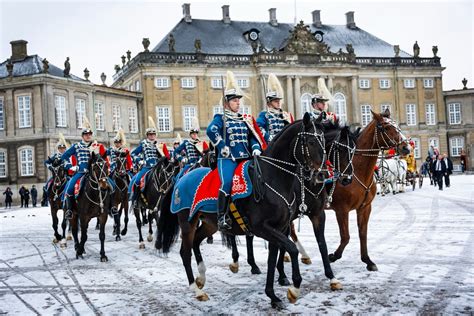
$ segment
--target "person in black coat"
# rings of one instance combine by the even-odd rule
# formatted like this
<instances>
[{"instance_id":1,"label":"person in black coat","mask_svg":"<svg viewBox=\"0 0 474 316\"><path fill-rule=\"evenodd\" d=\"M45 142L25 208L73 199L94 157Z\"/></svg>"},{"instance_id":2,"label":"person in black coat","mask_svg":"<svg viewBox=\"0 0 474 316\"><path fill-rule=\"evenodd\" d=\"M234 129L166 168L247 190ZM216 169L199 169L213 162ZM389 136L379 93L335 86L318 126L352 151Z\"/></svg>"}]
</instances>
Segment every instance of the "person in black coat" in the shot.
<instances>
[{"instance_id":1,"label":"person in black coat","mask_svg":"<svg viewBox=\"0 0 474 316\"><path fill-rule=\"evenodd\" d=\"M439 190L443 190L443 176L446 174L447 170L446 164L444 160L442 155L438 155L437 160L433 163L432 167L432 171L434 175L435 181L438 184Z\"/></svg>"},{"instance_id":2,"label":"person in black coat","mask_svg":"<svg viewBox=\"0 0 474 316\"><path fill-rule=\"evenodd\" d=\"M26 208L28 208L29 204L30 194L30 190L29 192L28 188L25 188L24 192L23 190L24 206Z\"/></svg>"},{"instance_id":3,"label":"person in black coat","mask_svg":"<svg viewBox=\"0 0 474 316\"><path fill-rule=\"evenodd\" d=\"M444 153L443 158L444 162L445 160L446 168L446 172L444 176L445 180L445 183L446 187L450 187L450 175L452 174L453 168L453 164L451 160L448 156L447 153Z\"/></svg>"},{"instance_id":4,"label":"person in black coat","mask_svg":"<svg viewBox=\"0 0 474 316\"><path fill-rule=\"evenodd\" d=\"M19 191L19 193L21 201L21 206L19 207L24 207L24 193L26 189L24 186L25 185L22 185Z\"/></svg>"},{"instance_id":5,"label":"person in black coat","mask_svg":"<svg viewBox=\"0 0 474 316\"><path fill-rule=\"evenodd\" d=\"M5 195L5 209L8 208L10 208L11 210L12 198L13 193L10 188L11 187L7 187L5 191L4 190L3 195Z\"/></svg>"},{"instance_id":6,"label":"person in black coat","mask_svg":"<svg viewBox=\"0 0 474 316\"><path fill-rule=\"evenodd\" d=\"M37 201L38 192L35 186L36 185L32 185L32 188L30 192L31 192L32 206L35 207L36 207Z\"/></svg>"}]
</instances>

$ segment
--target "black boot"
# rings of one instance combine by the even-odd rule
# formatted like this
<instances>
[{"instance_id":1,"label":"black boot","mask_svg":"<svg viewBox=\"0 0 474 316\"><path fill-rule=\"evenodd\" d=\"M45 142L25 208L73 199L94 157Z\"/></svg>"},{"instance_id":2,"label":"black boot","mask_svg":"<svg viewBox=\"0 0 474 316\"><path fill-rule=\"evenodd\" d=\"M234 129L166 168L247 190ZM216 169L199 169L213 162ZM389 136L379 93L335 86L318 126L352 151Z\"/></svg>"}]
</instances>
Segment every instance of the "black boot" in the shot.
<instances>
[{"instance_id":1,"label":"black boot","mask_svg":"<svg viewBox=\"0 0 474 316\"><path fill-rule=\"evenodd\" d=\"M64 204L65 219L68 220L70 220L71 219L73 214L72 211L72 207L73 201L72 203L73 196L66 196L66 198Z\"/></svg>"},{"instance_id":2,"label":"black boot","mask_svg":"<svg viewBox=\"0 0 474 316\"><path fill-rule=\"evenodd\" d=\"M218 228L221 232L222 231L230 230L232 227L232 221L228 213L228 208L229 200L230 196L225 193L219 190L217 209L218 210L217 214L218 220L217 218Z\"/></svg>"}]
</instances>

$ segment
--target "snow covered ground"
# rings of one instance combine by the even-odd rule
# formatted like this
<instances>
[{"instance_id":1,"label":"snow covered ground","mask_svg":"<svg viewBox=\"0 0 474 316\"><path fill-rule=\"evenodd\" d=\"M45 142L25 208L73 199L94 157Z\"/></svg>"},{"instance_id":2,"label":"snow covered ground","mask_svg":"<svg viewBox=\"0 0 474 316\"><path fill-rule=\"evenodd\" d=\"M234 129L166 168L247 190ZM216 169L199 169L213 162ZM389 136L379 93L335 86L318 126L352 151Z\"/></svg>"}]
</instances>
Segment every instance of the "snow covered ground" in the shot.
<instances>
[{"instance_id":1,"label":"snow covered ground","mask_svg":"<svg viewBox=\"0 0 474 316\"><path fill-rule=\"evenodd\" d=\"M139 314L143 313L180 314L224 313L251 314L273 312L264 291L267 252L261 239L254 240L257 263L264 273L255 277L246 263L245 238L240 248L240 272L234 275L228 268L231 258L231 252L221 246L219 234L215 235L214 245L203 243L202 250L207 269L207 282L204 289L211 299L206 302L197 302L189 289L177 246L167 258L161 257L149 242L144 250L138 249L137 228L132 214L127 236L117 243L112 235L112 220L107 222L106 253L110 262L100 263L98 233L91 224L84 259L76 260L72 241L65 250L52 243L53 236L48 208L0 210L0 314ZM322 313L338 314L342 313L401 314L428 313L474 313L474 215L474 176L452 176L452 186L441 191L434 188L426 181L423 188L401 194L376 198L369 226L368 248L371 258L378 266L379 272L369 272L360 260L355 211L350 216L351 240L342 258L331 266L344 287L342 291L332 292L322 270L321 260L308 218L301 220L300 239L313 260L313 265L301 265L303 281L300 298L295 305L288 303L285 312L309 314ZM340 241L334 211L327 211L326 236L330 252L334 251ZM275 284L277 295L286 300L286 288ZM291 276L290 266L286 264L287 275Z\"/></svg>"}]
</instances>

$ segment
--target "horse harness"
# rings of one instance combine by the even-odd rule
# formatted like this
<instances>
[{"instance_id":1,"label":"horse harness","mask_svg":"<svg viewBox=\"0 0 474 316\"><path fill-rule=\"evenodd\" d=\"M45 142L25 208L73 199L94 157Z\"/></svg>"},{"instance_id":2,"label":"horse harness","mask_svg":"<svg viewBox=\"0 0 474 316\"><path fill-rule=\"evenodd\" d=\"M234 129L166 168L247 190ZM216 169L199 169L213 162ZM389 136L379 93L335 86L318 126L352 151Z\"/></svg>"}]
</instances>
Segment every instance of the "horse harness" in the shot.
<instances>
[{"instance_id":1,"label":"horse harness","mask_svg":"<svg viewBox=\"0 0 474 316\"><path fill-rule=\"evenodd\" d=\"M98 177L95 172L91 172L91 174L87 174L85 175L89 177L89 184L92 189L98 191L99 195L99 200L97 203L95 200L91 199L87 192L87 190L85 190L85 194L88 200L95 205L99 206L100 208L100 213L104 213L104 201L105 201L107 197L107 193L103 197L102 191L104 190L100 188L99 180L103 179L107 179L108 175L107 168L104 168L105 164L105 161L102 157L98 162L94 162L93 165L97 163L100 167L100 173ZM106 190L109 191L110 187L108 186L109 188ZM95 184L96 186L92 185Z\"/></svg>"}]
</instances>

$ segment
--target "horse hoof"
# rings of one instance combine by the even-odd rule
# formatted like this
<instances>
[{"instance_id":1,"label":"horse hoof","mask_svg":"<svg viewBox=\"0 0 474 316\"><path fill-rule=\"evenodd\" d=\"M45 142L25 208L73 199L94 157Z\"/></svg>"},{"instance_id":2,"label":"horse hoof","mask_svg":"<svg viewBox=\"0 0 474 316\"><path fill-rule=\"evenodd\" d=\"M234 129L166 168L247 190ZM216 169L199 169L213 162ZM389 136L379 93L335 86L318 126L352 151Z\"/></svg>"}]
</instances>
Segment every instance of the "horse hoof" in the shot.
<instances>
[{"instance_id":1,"label":"horse hoof","mask_svg":"<svg viewBox=\"0 0 474 316\"><path fill-rule=\"evenodd\" d=\"M311 265L312 263L311 259L308 257L302 257L301 260L302 263L307 265Z\"/></svg>"},{"instance_id":2,"label":"horse hoof","mask_svg":"<svg viewBox=\"0 0 474 316\"><path fill-rule=\"evenodd\" d=\"M52 242L55 244L58 243L59 240L56 238L54 238Z\"/></svg>"},{"instance_id":3,"label":"horse hoof","mask_svg":"<svg viewBox=\"0 0 474 316\"><path fill-rule=\"evenodd\" d=\"M271 303L271 307L278 310L281 310L285 309L285 304L281 301L272 301Z\"/></svg>"},{"instance_id":4,"label":"horse hoof","mask_svg":"<svg viewBox=\"0 0 474 316\"><path fill-rule=\"evenodd\" d=\"M148 235L147 237L147 241L150 242L154 241L153 240L153 236L152 235Z\"/></svg>"},{"instance_id":5,"label":"horse hoof","mask_svg":"<svg viewBox=\"0 0 474 316\"><path fill-rule=\"evenodd\" d=\"M125 229L124 228L121 232L121 235L124 236L127 234L127 230Z\"/></svg>"},{"instance_id":6,"label":"horse hoof","mask_svg":"<svg viewBox=\"0 0 474 316\"><path fill-rule=\"evenodd\" d=\"M332 281L331 279L330 286L331 290L335 291L337 290L341 290L343 289L342 284L338 281L340 280L334 279Z\"/></svg>"},{"instance_id":7,"label":"horse hoof","mask_svg":"<svg viewBox=\"0 0 474 316\"><path fill-rule=\"evenodd\" d=\"M279 278L278 281L279 285L282 286L289 286L291 284L288 279L289 278L283 277L285 278Z\"/></svg>"},{"instance_id":8,"label":"horse hoof","mask_svg":"<svg viewBox=\"0 0 474 316\"><path fill-rule=\"evenodd\" d=\"M197 296L196 297L198 301L208 301L209 299L208 295L205 293L203 293Z\"/></svg>"},{"instance_id":9,"label":"horse hoof","mask_svg":"<svg viewBox=\"0 0 474 316\"><path fill-rule=\"evenodd\" d=\"M100 261L103 262L108 262L108 257L104 255L104 256L101 257Z\"/></svg>"},{"instance_id":10,"label":"horse hoof","mask_svg":"<svg viewBox=\"0 0 474 316\"><path fill-rule=\"evenodd\" d=\"M291 262L290 256L289 255L285 255L284 258L284 262Z\"/></svg>"},{"instance_id":11,"label":"horse hoof","mask_svg":"<svg viewBox=\"0 0 474 316\"><path fill-rule=\"evenodd\" d=\"M195 279L196 286L200 289L202 289L203 288L205 284L205 280L199 276Z\"/></svg>"},{"instance_id":12,"label":"horse hoof","mask_svg":"<svg viewBox=\"0 0 474 316\"><path fill-rule=\"evenodd\" d=\"M60 248L67 248L67 244L65 241L64 243L60 243Z\"/></svg>"},{"instance_id":13,"label":"horse hoof","mask_svg":"<svg viewBox=\"0 0 474 316\"><path fill-rule=\"evenodd\" d=\"M100 230L100 226L98 225L96 225L95 228L95 230Z\"/></svg>"},{"instance_id":14,"label":"horse hoof","mask_svg":"<svg viewBox=\"0 0 474 316\"><path fill-rule=\"evenodd\" d=\"M338 260L334 254L329 254L329 255L328 257L330 262L334 262Z\"/></svg>"},{"instance_id":15,"label":"horse hoof","mask_svg":"<svg viewBox=\"0 0 474 316\"><path fill-rule=\"evenodd\" d=\"M366 265L368 266L366 267L368 271L378 271L378 266L377 268L376 264L368 264L370 265Z\"/></svg>"},{"instance_id":16,"label":"horse hoof","mask_svg":"<svg viewBox=\"0 0 474 316\"><path fill-rule=\"evenodd\" d=\"M67 240L69 241L73 239L71 235L68 235L66 239Z\"/></svg>"},{"instance_id":17,"label":"horse hoof","mask_svg":"<svg viewBox=\"0 0 474 316\"><path fill-rule=\"evenodd\" d=\"M139 249L145 249L145 245L142 241L139 245Z\"/></svg>"},{"instance_id":18,"label":"horse hoof","mask_svg":"<svg viewBox=\"0 0 474 316\"><path fill-rule=\"evenodd\" d=\"M229 269L234 273L238 273L239 269L239 264L234 262L235 263L231 263L229 266Z\"/></svg>"},{"instance_id":19,"label":"horse hoof","mask_svg":"<svg viewBox=\"0 0 474 316\"><path fill-rule=\"evenodd\" d=\"M300 294L300 289L296 288L292 286L293 287L289 287L287 293L287 297L290 303L295 304Z\"/></svg>"},{"instance_id":20,"label":"horse hoof","mask_svg":"<svg viewBox=\"0 0 474 316\"><path fill-rule=\"evenodd\" d=\"M115 240L117 241L121 241L121 238L119 234L117 234Z\"/></svg>"},{"instance_id":21,"label":"horse hoof","mask_svg":"<svg viewBox=\"0 0 474 316\"><path fill-rule=\"evenodd\" d=\"M213 237L211 236L212 237L208 237L207 240L207 244L213 244Z\"/></svg>"},{"instance_id":22,"label":"horse hoof","mask_svg":"<svg viewBox=\"0 0 474 316\"><path fill-rule=\"evenodd\" d=\"M252 267L251 272L253 274L260 274L262 273L260 269L258 268L260 267Z\"/></svg>"}]
</instances>

